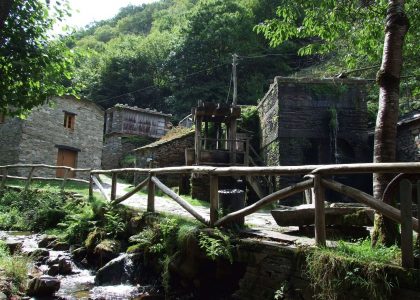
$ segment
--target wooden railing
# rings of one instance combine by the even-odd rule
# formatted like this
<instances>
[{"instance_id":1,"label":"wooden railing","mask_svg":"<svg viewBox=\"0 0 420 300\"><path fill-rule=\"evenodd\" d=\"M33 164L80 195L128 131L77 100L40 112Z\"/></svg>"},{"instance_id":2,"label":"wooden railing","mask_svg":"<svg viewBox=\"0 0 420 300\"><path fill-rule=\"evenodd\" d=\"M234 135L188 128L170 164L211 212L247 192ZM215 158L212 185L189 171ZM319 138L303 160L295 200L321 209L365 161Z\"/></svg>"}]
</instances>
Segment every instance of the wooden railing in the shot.
<instances>
[{"instance_id":1,"label":"wooden railing","mask_svg":"<svg viewBox=\"0 0 420 300\"><path fill-rule=\"evenodd\" d=\"M291 166L265 167L219 167L199 166L177 167L146 169L132 168L108 170L93 170L90 177L94 179L97 174L108 174L112 175L111 201L119 203L125 200L141 189L147 187L148 192L147 201L147 211L155 212L155 189L157 188L174 200L197 220L208 226L223 226L257 211L266 205L286 198L310 189L314 199L315 211L315 241L317 246L326 246L325 209L325 190L330 189L351 198L372 208L394 221L401 224L402 236L402 245L403 267L413 267L413 230L418 233L419 227L419 216L416 218L412 216L411 184L403 181L400 195L401 210L381 201L376 200L372 196L352 187L345 185L334 180L328 179L332 175L344 174L383 173L409 173L420 174L420 163L383 163L379 164L367 163L365 164L321 165ZM302 181L274 192L262 198L257 202L219 218L218 213L219 204L218 191L219 178L227 176L296 176L303 175ZM209 175L210 185L210 218L201 215L196 209L165 185L158 179L158 175L177 174L184 175L193 173ZM117 175L126 172L137 172L148 177L131 191L117 199L116 190ZM416 183L417 187L418 201L420 201L420 181Z\"/></svg>"},{"instance_id":2,"label":"wooden railing","mask_svg":"<svg viewBox=\"0 0 420 300\"><path fill-rule=\"evenodd\" d=\"M12 165L8 165L0 166L1 180L0 187L0 191L4 190L8 179L17 179L26 181L24 189L26 190L30 187L32 180L47 181L53 180L57 181L61 181L61 190L64 190L67 182L70 181L89 183L89 181L81 179L73 178L69 178L69 173L83 172L87 173L91 171L91 169L81 169L73 168L65 166L56 166L41 164L14 164ZM51 177L38 177L34 176L35 171L41 169L55 169L53 170L61 169L65 170L63 178ZM28 176L18 176L10 175L9 172L11 170L15 170L18 169L28 169Z\"/></svg>"}]
</instances>

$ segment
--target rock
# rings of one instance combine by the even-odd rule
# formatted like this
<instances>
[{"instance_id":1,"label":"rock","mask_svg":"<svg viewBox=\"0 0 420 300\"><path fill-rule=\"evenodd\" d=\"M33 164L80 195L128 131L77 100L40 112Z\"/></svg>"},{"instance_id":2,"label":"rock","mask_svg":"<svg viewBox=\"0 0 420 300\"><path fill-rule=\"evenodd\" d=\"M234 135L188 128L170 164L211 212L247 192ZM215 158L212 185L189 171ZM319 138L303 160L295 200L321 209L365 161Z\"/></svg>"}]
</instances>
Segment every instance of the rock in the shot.
<instances>
[{"instance_id":1,"label":"rock","mask_svg":"<svg viewBox=\"0 0 420 300\"><path fill-rule=\"evenodd\" d=\"M55 276L59 274L59 265L57 264L53 264L55 265L51 265L47 273L47 274L51 276Z\"/></svg>"},{"instance_id":2,"label":"rock","mask_svg":"<svg viewBox=\"0 0 420 300\"><path fill-rule=\"evenodd\" d=\"M64 275L68 275L73 273L72 266L71 262L69 260L65 259L61 259L59 263L59 274Z\"/></svg>"},{"instance_id":3,"label":"rock","mask_svg":"<svg viewBox=\"0 0 420 300\"><path fill-rule=\"evenodd\" d=\"M31 280L28 285L27 294L30 296L51 296L60 289L60 281L55 277L44 275L45 276L38 277Z\"/></svg>"},{"instance_id":4,"label":"rock","mask_svg":"<svg viewBox=\"0 0 420 300\"><path fill-rule=\"evenodd\" d=\"M7 297L4 293L0 292L0 300L7 300Z\"/></svg>"},{"instance_id":5,"label":"rock","mask_svg":"<svg viewBox=\"0 0 420 300\"><path fill-rule=\"evenodd\" d=\"M123 254L118 257L110 261L104 266L98 270L95 279L95 285L108 285L121 284L131 280L133 276L134 268L136 264L132 262L139 257L137 254Z\"/></svg>"},{"instance_id":6,"label":"rock","mask_svg":"<svg viewBox=\"0 0 420 300\"><path fill-rule=\"evenodd\" d=\"M20 241L8 241L7 240L6 245L8 248L11 255L15 254L16 253L21 251L22 249L23 243Z\"/></svg>"},{"instance_id":7,"label":"rock","mask_svg":"<svg viewBox=\"0 0 420 300\"><path fill-rule=\"evenodd\" d=\"M98 244L95 248L93 253L95 258L96 258L96 266L101 267L108 263L110 261L115 258L119 255L120 246L119 242L112 240L104 240Z\"/></svg>"},{"instance_id":8,"label":"rock","mask_svg":"<svg viewBox=\"0 0 420 300\"><path fill-rule=\"evenodd\" d=\"M54 241L49 244L48 248L50 248L56 251L68 251L70 247L70 245L69 244L65 242Z\"/></svg>"},{"instance_id":9,"label":"rock","mask_svg":"<svg viewBox=\"0 0 420 300\"><path fill-rule=\"evenodd\" d=\"M38 247L43 248L47 248L52 242L57 240L59 238L56 236L47 235L42 237L38 244Z\"/></svg>"},{"instance_id":10,"label":"rock","mask_svg":"<svg viewBox=\"0 0 420 300\"><path fill-rule=\"evenodd\" d=\"M105 234L101 231L96 229L95 230L89 233L85 241L85 247L86 247L88 251L93 251L94 248L99 244L102 239L102 236Z\"/></svg>"},{"instance_id":11,"label":"rock","mask_svg":"<svg viewBox=\"0 0 420 300\"><path fill-rule=\"evenodd\" d=\"M85 247L81 247L72 251L72 258L75 260L80 262L81 261L86 257L87 253L87 249Z\"/></svg>"},{"instance_id":12,"label":"rock","mask_svg":"<svg viewBox=\"0 0 420 300\"><path fill-rule=\"evenodd\" d=\"M49 251L45 249L36 249L30 253L29 254L29 255L33 260L38 262L45 261L49 256Z\"/></svg>"}]
</instances>

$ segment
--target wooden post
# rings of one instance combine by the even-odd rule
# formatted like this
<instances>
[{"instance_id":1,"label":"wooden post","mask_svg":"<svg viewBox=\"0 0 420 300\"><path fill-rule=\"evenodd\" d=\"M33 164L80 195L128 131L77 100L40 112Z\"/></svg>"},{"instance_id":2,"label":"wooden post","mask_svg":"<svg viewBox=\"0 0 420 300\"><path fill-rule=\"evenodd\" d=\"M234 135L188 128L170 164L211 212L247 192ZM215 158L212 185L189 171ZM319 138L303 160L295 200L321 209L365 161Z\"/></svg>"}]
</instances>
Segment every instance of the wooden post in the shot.
<instances>
[{"instance_id":1,"label":"wooden post","mask_svg":"<svg viewBox=\"0 0 420 300\"><path fill-rule=\"evenodd\" d=\"M210 226L212 226L213 227L215 223L218 219L219 195L218 197L218 176L216 175L210 175Z\"/></svg>"},{"instance_id":2,"label":"wooden post","mask_svg":"<svg viewBox=\"0 0 420 300\"><path fill-rule=\"evenodd\" d=\"M314 175L314 191L315 213L315 241L317 246L326 246L326 239L325 218L325 189L322 185L321 180L322 180L321 175Z\"/></svg>"},{"instance_id":3,"label":"wooden post","mask_svg":"<svg viewBox=\"0 0 420 300\"><path fill-rule=\"evenodd\" d=\"M153 181L152 182L152 177L155 175L152 173L149 174L148 183L148 190L147 211L150 212L155 212L155 185Z\"/></svg>"},{"instance_id":4,"label":"wooden post","mask_svg":"<svg viewBox=\"0 0 420 300\"><path fill-rule=\"evenodd\" d=\"M232 119L230 123L229 134L230 143L229 141L230 148L229 146L230 154L230 161L232 165L235 165L236 163L236 137L237 125L237 121L236 119Z\"/></svg>"},{"instance_id":5,"label":"wooden post","mask_svg":"<svg viewBox=\"0 0 420 300\"><path fill-rule=\"evenodd\" d=\"M33 174L35 170L35 167L32 167L28 175L27 181L24 189L25 191L28 190L30 185Z\"/></svg>"},{"instance_id":6,"label":"wooden post","mask_svg":"<svg viewBox=\"0 0 420 300\"><path fill-rule=\"evenodd\" d=\"M245 141L245 149L244 160L244 164L245 166L249 166L249 154L250 146L249 148L250 142L249 138L248 137Z\"/></svg>"},{"instance_id":7,"label":"wooden post","mask_svg":"<svg viewBox=\"0 0 420 300\"><path fill-rule=\"evenodd\" d=\"M112 173L111 191L111 196L110 194L111 201L114 201L116 199L117 185L117 175L119 175L115 172Z\"/></svg>"},{"instance_id":8,"label":"wooden post","mask_svg":"<svg viewBox=\"0 0 420 300\"><path fill-rule=\"evenodd\" d=\"M204 144L204 149L206 149L207 151L208 143L207 145L208 141L208 137L209 139L208 132L208 123L206 120L205 125L205 129Z\"/></svg>"},{"instance_id":9,"label":"wooden post","mask_svg":"<svg viewBox=\"0 0 420 300\"><path fill-rule=\"evenodd\" d=\"M305 200L306 204L312 204L312 198L313 192L312 190L314 189L308 189L304 191Z\"/></svg>"},{"instance_id":10,"label":"wooden post","mask_svg":"<svg viewBox=\"0 0 420 300\"><path fill-rule=\"evenodd\" d=\"M416 184L417 184L417 219L420 220L420 180L418 180ZM420 248L420 233L417 233L417 236L416 247Z\"/></svg>"},{"instance_id":11,"label":"wooden post","mask_svg":"<svg viewBox=\"0 0 420 300\"><path fill-rule=\"evenodd\" d=\"M202 143L201 136L201 125L202 123L200 117L196 117L195 139L195 162L198 166L200 164L201 152L201 141Z\"/></svg>"},{"instance_id":12,"label":"wooden post","mask_svg":"<svg viewBox=\"0 0 420 300\"><path fill-rule=\"evenodd\" d=\"M65 185L68 177L68 175L70 171L71 170L67 169L66 168L63 179L61 186L61 191L64 192Z\"/></svg>"},{"instance_id":13,"label":"wooden post","mask_svg":"<svg viewBox=\"0 0 420 300\"><path fill-rule=\"evenodd\" d=\"M400 183L400 194L401 216L401 243L402 265L405 268L413 268L414 264L413 247L413 233L412 210L412 185L410 181L404 178Z\"/></svg>"},{"instance_id":14,"label":"wooden post","mask_svg":"<svg viewBox=\"0 0 420 300\"><path fill-rule=\"evenodd\" d=\"M2 179L0 187L0 191L4 191L6 183L7 177L7 168L3 168L2 175Z\"/></svg>"},{"instance_id":15,"label":"wooden post","mask_svg":"<svg viewBox=\"0 0 420 300\"><path fill-rule=\"evenodd\" d=\"M91 176L93 176L90 172L89 175L89 199L93 199L93 177Z\"/></svg>"}]
</instances>

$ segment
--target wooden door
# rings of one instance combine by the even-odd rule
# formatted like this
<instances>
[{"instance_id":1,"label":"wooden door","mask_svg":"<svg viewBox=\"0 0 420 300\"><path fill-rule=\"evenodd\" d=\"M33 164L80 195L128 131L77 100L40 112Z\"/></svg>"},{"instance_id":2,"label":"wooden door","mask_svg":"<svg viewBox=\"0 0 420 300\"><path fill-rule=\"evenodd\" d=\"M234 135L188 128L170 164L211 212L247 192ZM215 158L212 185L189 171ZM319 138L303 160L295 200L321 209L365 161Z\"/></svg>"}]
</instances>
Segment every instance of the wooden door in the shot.
<instances>
[{"instance_id":1,"label":"wooden door","mask_svg":"<svg viewBox=\"0 0 420 300\"><path fill-rule=\"evenodd\" d=\"M77 152L75 151L64 149L58 149L57 160L57 166L66 166L75 168L76 167L77 157ZM56 177L64 177L65 171L64 169L57 169L56 173ZM75 176L74 172L70 172L68 175L68 178L72 178Z\"/></svg>"}]
</instances>

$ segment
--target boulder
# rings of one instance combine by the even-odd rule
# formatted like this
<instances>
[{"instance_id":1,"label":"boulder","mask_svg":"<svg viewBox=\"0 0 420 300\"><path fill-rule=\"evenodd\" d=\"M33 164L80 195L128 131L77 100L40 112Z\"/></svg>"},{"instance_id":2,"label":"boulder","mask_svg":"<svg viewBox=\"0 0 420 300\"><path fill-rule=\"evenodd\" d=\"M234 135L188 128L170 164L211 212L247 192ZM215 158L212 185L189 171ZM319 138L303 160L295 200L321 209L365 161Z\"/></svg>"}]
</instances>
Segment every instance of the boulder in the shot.
<instances>
[{"instance_id":1,"label":"boulder","mask_svg":"<svg viewBox=\"0 0 420 300\"><path fill-rule=\"evenodd\" d=\"M30 296L50 296L54 295L54 293L58 291L60 287L60 280L55 277L45 275L32 279L28 284L27 294Z\"/></svg>"},{"instance_id":2,"label":"boulder","mask_svg":"<svg viewBox=\"0 0 420 300\"><path fill-rule=\"evenodd\" d=\"M110 261L119 256L120 245L118 241L112 240L108 240L108 239L100 242L94 249L93 253L93 257L95 257L95 265L100 268L106 264Z\"/></svg>"},{"instance_id":3,"label":"boulder","mask_svg":"<svg viewBox=\"0 0 420 300\"><path fill-rule=\"evenodd\" d=\"M21 251L22 250L23 242L19 241L9 240L11 241L6 241L6 245L9 250L10 254L12 255L16 253Z\"/></svg>"},{"instance_id":4,"label":"boulder","mask_svg":"<svg viewBox=\"0 0 420 300\"><path fill-rule=\"evenodd\" d=\"M88 248L82 247L76 249L71 252L72 256L73 259L80 262L81 261L86 257L87 253L87 249Z\"/></svg>"},{"instance_id":5,"label":"boulder","mask_svg":"<svg viewBox=\"0 0 420 300\"><path fill-rule=\"evenodd\" d=\"M57 236L45 235L46 236L42 236L41 239L38 244L38 247L43 248L47 248L52 242L57 240L58 238Z\"/></svg>"},{"instance_id":6,"label":"boulder","mask_svg":"<svg viewBox=\"0 0 420 300\"><path fill-rule=\"evenodd\" d=\"M59 262L59 274L64 275L68 275L73 273L72 265L70 261L64 258L62 258Z\"/></svg>"},{"instance_id":7,"label":"boulder","mask_svg":"<svg viewBox=\"0 0 420 300\"><path fill-rule=\"evenodd\" d=\"M30 253L29 254L29 255L34 261L39 262L45 261L49 256L49 251L45 249L36 249Z\"/></svg>"},{"instance_id":8,"label":"boulder","mask_svg":"<svg viewBox=\"0 0 420 300\"><path fill-rule=\"evenodd\" d=\"M53 276L57 276L59 273L59 266L58 264L54 264L50 266L47 272L48 275Z\"/></svg>"},{"instance_id":9,"label":"boulder","mask_svg":"<svg viewBox=\"0 0 420 300\"><path fill-rule=\"evenodd\" d=\"M65 242L61 242L56 240L56 241L51 242L48 246L48 248L50 248L56 251L68 251L70 247L70 245L69 244Z\"/></svg>"},{"instance_id":10,"label":"boulder","mask_svg":"<svg viewBox=\"0 0 420 300\"><path fill-rule=\"evenodd\" d=\"M137 254L123 254L118 257L110 261L104 266L98 270L95 279L95 285L114 285L129 282L132 280L135 270L135 266L139 266L138 260L141 256Z\"/></svg>"}]
</instances>

